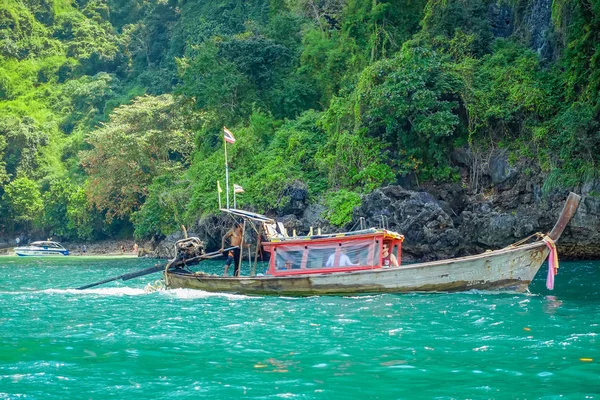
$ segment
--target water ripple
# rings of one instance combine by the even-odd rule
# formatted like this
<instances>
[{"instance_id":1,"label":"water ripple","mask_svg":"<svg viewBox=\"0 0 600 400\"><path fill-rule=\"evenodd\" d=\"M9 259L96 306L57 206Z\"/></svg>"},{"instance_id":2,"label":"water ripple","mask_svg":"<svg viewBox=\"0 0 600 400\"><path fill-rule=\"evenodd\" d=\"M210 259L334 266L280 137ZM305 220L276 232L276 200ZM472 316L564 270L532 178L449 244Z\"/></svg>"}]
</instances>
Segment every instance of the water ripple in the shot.
<instances>
[{"instance_id":1,"label":"water ripple","mask_svg":"<svg viewBox=\"0 0 600 400\"><path fill-rule=\"evenodd\" d=\"M243 296L209 293L182 289L145 293L146 278L79 291L72 288L150 266L136 260L95 261L85 266L71 261L40 261L31 265L12 259L9 264L0 262L0 398L86 398L101 393L102 397L225 398L287 398L318 399L411 398L423 393L428 398L544 398L553 397L582 398L598 394L600 313L597 301L600 293L600 263L563 263L557 288L552 294L544 289L543 277L535 279L531 295L477 291L465 293L292 298ZM215 270L223 268L220 263L214 263Z\"/></svg>"}]
</instances>

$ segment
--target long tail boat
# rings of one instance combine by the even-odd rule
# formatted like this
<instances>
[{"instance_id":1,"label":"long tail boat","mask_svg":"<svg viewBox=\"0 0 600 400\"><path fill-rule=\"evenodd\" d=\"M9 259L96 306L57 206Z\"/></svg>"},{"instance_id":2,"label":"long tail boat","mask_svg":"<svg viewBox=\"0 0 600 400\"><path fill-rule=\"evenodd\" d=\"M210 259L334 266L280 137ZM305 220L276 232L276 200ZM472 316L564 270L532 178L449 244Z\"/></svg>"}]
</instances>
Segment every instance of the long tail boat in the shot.
<instances>
[{"instance_id":1,"label":"long tail boat","mask_svg":"<svg viewBox=\"0 0 600 400\"><path fill-rule=\"evenodd\" d=\"M550 269L556 257L555 243L576 211L581 197L571 192L552 231L546 235L538 234L538 240L532 243L518 243L502 249L459 258L405 265L400 265L403 235L384 229L372 229L329 235L317 235L302 237L287 237L273 220L261 215L238 210L222 210L244 218L244 230L248 221L256 230L258 238L266 236L268 240L261 243L263 249L271 254L267 273L260 276L255 275L256 260L250 276L226 277L190 271L184 258L178 263L184 268L165 268L164 276L167 288L185 288L216 292L256 295L308 296L313 295L344 295L377 293L444 292L467 291L472 289L525 291L550 253ZM389 256L384 257L383 245L390 247L400 266L388 265ZM554 275L555 271L549 271L549 278Z\"/></svg>"}]
</instances>

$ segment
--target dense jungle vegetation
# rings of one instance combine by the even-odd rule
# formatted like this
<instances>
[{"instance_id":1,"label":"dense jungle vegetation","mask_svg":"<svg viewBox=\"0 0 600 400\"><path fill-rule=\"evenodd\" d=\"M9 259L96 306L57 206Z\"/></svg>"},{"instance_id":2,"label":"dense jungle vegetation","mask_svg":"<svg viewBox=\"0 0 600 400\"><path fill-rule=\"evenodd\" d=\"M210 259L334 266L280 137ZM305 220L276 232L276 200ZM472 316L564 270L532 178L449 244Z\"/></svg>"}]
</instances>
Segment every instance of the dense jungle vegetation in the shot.
<instances>
[{"instance_id":1,"label":"dense jungle vegetation","mask_svg":"<svg viewBox=\"0 0 600 400\"><path fill-rule=\"evenodd\" d=\"M468 148L473 156L471 179L462 182L473 191L479 190L475 171L492 149L505 148L514 162L525 159L546 176L545 190L577 184L598 177L600 157L600 0L591 0L185 0L1 0L0 13L0 229L5 233L38 232L64 239L87 239L134 234L139 237L167 234L217 209L216 180L224 186L223 125L234 133L238 142L228 146L231 181L243 186L246 192L237 198L241 206L272 213L281 209L293 186L307 188L311 201L329 205L329 220L338 226L348 221L350 209L360 202L360 195L407 177L422 182L460 181L459 170L449 157L455 148ZM544 49L535 48L531 26L539 4L552 6L547 29L543 34ZM498 14L510 22L509 27L497 27Z\"/></svg>"}]
</instances>

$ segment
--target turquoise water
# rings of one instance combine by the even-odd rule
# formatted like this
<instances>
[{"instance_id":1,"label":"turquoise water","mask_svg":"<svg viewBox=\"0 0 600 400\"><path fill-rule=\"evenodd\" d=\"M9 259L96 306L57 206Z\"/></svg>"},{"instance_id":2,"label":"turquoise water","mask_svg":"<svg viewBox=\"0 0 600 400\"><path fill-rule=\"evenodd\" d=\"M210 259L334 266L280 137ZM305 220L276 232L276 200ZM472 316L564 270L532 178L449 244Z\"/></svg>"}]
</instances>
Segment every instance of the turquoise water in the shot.
<instances>
[{"instance_id":1,"label":"turquoise water","mask_svg":"<svg viewBox=\"0 0 600 400\"><path fill-rule=\"evenodd\" d=\"M146 284L158 278L157 274L77 292L75 287L154 265L153 260L75 258L29 259L2 257L0 261L0 399L95 399L190 398L309 399L502 398L507 399L600 398L600 262L563 262L552 293L545 288L545 265L531 287L531 295L508 293L474 292L455 294L377 295L353 297L274 298L215 294L183 290L144 292ZM213 272L223 271L220 261L206 266Z\"/></svg>"}]
</instances>

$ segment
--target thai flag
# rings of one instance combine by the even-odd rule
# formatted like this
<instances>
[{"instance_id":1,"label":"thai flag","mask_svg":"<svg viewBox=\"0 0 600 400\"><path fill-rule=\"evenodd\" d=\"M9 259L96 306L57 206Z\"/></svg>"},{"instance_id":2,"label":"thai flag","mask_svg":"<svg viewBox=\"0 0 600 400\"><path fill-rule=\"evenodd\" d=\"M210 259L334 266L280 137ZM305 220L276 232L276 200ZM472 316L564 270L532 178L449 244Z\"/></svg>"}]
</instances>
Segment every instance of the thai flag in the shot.
<instances>
[{"instance_id":1,"label":"thai flag","mask_svg":"<svg viewBox=\"0 0 600 400\"><path fill-rule=\"evenodd\" d=\"M224 128L224 140L230 143L235 143L236 140L233 134L225 127Z\"/></svg>"}]
</instances>

